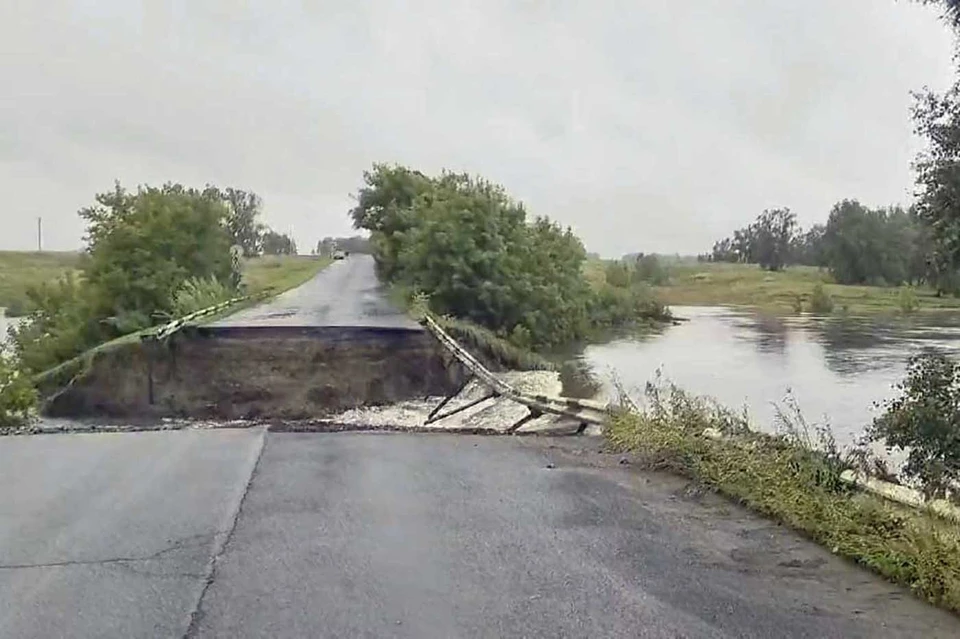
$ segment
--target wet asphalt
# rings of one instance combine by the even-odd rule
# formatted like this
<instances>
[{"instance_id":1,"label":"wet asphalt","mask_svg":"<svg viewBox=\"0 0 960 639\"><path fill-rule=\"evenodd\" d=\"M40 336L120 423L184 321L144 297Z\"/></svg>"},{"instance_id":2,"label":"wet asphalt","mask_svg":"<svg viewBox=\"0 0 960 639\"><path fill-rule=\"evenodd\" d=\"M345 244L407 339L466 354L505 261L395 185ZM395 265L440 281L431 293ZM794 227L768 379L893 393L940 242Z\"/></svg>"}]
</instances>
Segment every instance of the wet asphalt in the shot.
<instances>
[{"instance_id":1,"label":"wet asphalt","mask_svg":"<svg viewBox=\"0 0 960 639\"><path fill-rule=\"evenodd\" d=\"M304 327L360 327L420 329L419 325L389 301L382 285L376 277L373 258L369 255L353 254L342 260L335 261L303 285L282 294L266 303L242 311L208 325L214 327L267 327L271 326Z\"/></svg>"},{"instance_id":2,"label":"wet asphalt","mask_svg":"<svg viewBox=\"0 0 960 639\"><path fill-rule=\"evenodd\" d=\"M678 484L633 470L593 450L568 451L546 439L397 434L299 434L224 429L120 434L89 434L0 438L0 629L0 637L410 637L671 637L960 637L959 622L785 530L725 503L686 495Z\"/></svg>"}]
</instances>

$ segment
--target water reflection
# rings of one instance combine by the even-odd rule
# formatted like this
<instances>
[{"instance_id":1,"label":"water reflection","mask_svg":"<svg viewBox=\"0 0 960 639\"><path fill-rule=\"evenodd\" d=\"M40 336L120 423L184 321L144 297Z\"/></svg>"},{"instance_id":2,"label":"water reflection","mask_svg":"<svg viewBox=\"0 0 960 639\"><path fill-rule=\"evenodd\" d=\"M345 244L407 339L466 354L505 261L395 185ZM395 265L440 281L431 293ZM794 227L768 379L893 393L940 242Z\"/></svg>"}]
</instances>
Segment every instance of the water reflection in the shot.
<instances>
[{"instance_id":1,"label":"water reflection","mask_svg":"<svg viewBox=\"0 0 960 639\"><path fill-rule=\"evenodd\" d=\"M759 426L771 428L775 413L774 405L791 392L809 421L829 420L840 443L850 443L876 415L876 403L894 394L893 385L901 379L908 357L924 349L934 348L960 352L960 314L926 315L908 319L792 316L784 317L724 308L678 307L673 312L689 320L653 336L620 338L586 348L580 356L604 382L608 392L612 390L611 378L616 375L626 388L638 393L659 367L666 377L693 392L710 395L733 407L747 406Z\"/></svg>"}]
</instances>

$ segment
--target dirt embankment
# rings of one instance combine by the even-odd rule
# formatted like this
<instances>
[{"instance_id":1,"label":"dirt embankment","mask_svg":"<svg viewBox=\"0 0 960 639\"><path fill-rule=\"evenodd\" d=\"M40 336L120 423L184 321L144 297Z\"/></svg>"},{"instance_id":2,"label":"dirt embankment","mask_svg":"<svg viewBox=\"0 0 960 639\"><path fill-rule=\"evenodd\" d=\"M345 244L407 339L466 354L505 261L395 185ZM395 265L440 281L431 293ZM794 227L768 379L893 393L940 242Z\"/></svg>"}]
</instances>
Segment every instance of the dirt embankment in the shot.
<instances>
[{"instance_id":1,"label":"dirt embankment","mask_svg":"<svg viewBox=\"0 0 960 639\"><path fill-rule=\"evenodd\" d=\"M97 355L86 372L46 401L44 413L56 417L110 417L133 418L182 417L227 419L256 418L310 419L361 406L380 405L432 395L443 395L459 387L464 371L451 362L431 336L424 331L358 328L271 328L199 329L174 336L167 344L133 344Z\"/></svg>"}]
</instances>

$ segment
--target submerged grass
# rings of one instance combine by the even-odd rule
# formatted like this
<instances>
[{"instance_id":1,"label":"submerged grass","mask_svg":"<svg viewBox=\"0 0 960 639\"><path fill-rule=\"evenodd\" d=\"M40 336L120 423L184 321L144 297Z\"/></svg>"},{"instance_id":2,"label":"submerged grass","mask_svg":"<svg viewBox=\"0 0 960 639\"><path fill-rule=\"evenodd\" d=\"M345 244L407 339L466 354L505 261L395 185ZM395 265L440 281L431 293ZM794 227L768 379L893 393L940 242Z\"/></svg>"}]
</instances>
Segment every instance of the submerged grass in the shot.
<instances>
[{"instance_id":1,"label":"submerged grass","mask_svg":"<svg viewBox=\"0 0 960 639\"><path fill-rule=\"evenodd\" d=\"M810 537L838 555L857 562L896 583L909 587L918 597L960 614L960 528L926 511L906 508L860 491L839 479L841 473L855 463L838 453L826 428L815 433L801 420L783 419L781 434L772 437L751 431L745 415L728 410L709 399L689 395L675 386L660 382L648 386L643 407L631 411L625 407L612 417L606 431L611 445L618 450L636 452L654 467L671 470L727 496Z\"/></svg>"}]
</instances>

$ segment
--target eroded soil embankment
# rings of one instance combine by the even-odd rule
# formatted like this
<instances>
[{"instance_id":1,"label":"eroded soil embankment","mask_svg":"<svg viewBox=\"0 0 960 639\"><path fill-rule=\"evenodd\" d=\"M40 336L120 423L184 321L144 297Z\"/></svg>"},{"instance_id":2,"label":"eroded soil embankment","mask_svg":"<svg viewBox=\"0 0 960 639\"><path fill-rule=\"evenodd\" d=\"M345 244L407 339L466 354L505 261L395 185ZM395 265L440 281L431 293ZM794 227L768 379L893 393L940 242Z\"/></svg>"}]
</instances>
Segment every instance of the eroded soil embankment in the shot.
<instances>
[{"instance_id":1,"label":"eroded soil embankment","mask_svg":"<svg viewBox=\"0 0 960 639\"><path fill-rule=\"evenodd\" d=\"M133 344L96 355L88 370L46 401L44 413L57 417L188 417L225 419L258 418L309 419L360 406L381 405L425 396L446 394L458 387L464 374L458 365L451 365L438 344L426 331L359 328L263 328L197 329L188 334L178 334L165 344Z\"/></svg>"}]
</instances>

